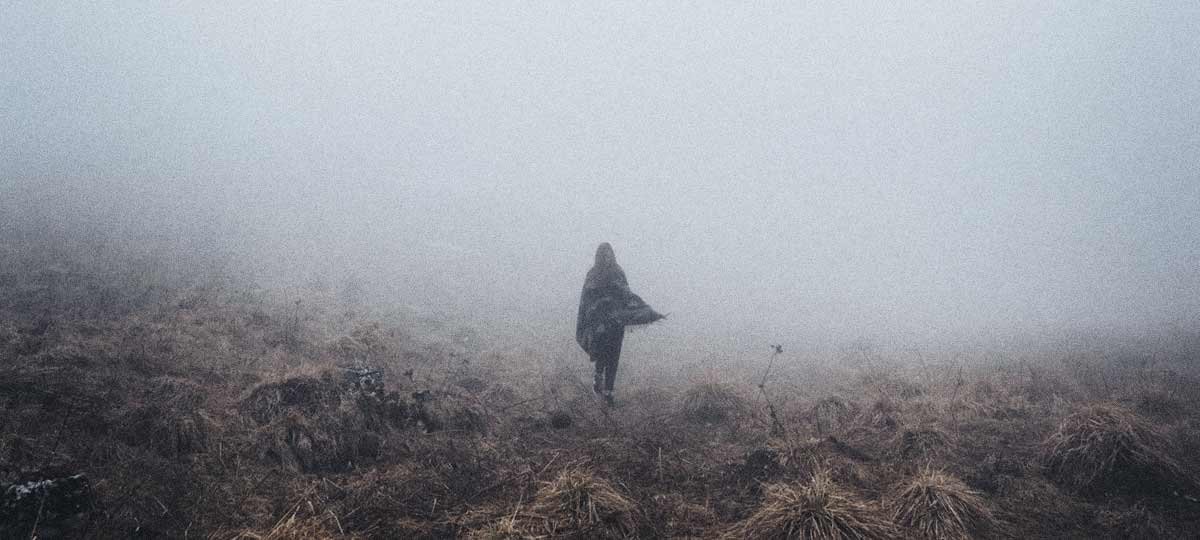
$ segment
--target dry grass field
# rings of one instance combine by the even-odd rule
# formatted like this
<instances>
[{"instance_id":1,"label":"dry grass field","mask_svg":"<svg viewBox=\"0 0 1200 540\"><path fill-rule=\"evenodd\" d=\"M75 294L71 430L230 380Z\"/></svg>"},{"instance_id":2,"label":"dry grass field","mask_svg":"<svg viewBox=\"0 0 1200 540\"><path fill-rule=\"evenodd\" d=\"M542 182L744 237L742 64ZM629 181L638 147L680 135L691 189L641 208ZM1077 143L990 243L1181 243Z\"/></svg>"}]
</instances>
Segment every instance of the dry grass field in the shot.
<instances>
[{"instance_id":1,"label":"dry grass field","mask_svg":"<svg viewBox=\"0 0 1200 540\"><path fill-rule=\"evenodd\" d=\"M1200 536L1200 395L1195 342L1132 356L1101 350L967 362L950 358L912 362L870 354L799 360L780 353L768 378L762 379L770 347L753 359L730 359L725 369L638 370L654 358L628 358L614 409L601 408L591 394L583 358L539 358L500 347L462 344L460 328L348 307L336 294L310 290L299 300L231 284L172 286L132 273L102 273L66 263L56 266L9 264L0 279L0 538L130 538L289 539L346 538L764 538L768 539L1179 538Z\"/></svg>"}]
</instances>

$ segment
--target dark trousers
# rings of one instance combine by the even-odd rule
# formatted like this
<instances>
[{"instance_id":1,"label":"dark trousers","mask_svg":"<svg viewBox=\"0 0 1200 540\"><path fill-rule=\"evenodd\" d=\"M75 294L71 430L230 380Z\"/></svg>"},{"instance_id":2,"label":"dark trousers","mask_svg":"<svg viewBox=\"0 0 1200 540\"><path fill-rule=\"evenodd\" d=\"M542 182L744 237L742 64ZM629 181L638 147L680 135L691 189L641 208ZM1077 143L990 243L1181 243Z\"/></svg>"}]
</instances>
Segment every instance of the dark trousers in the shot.
<instances>
[{"instance_id":1,"label":"dark trousers","mask_svg":"<svg viewBox=\"0 0 1200 540\"><path fill-rule=\"evenodd\" d=\"M624 327L619 327L616 331L608 332L599 335L595 338L593 352L591 356L595 369L593 389L598 392L603 391L611 393L613 391L624 334Z\"/></svg>"}]
</instances>

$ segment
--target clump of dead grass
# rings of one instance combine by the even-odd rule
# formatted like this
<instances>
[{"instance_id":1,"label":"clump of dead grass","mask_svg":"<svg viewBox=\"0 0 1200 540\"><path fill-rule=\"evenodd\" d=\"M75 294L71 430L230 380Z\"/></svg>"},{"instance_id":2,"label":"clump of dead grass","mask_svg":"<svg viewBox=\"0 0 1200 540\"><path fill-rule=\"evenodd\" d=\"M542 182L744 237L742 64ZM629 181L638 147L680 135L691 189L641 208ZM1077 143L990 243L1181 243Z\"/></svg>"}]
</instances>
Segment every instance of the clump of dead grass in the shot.
<instances>
[{"instance_id":1,"label":"clump of dead grass","mask_svg":"<svg viewBox=\"0 0 1200 540\"><path fill-rule=\"evenodd\" d=\"M684 417L690 421L697 423L720 424L734 419L741 415L747 410L746 401L733 387L727 384L716 382L703 382L694 385L686 391L682 399L681 410Z\"/></svg>"},{"instance_id":2,"label":"clump of dead grass","mask_svg":"<svg viewBox=\"0 0 1200 540\"><path fill-rule=\"evenodd\" d=\"M994 518L978 492L970 489L960 480L946 473L926 467L902 485L892 501L894 509L894 520L920 538L932 540L967 540L985 535L994 527Z\"/></svg>"},{"instance_id":3,"label":"clump of dead grass","mask_svg":"<svg viewBox=\"0 0 1200 540\"><path fill-rule=\"evenodd\" d=\"M1130 410L1110 403L1085 407L1065 418L1056 431L1042 443L1041 462L1050 477L1061 484L1082 492L1110 491L1145 492L1195 484L1174 460L1166 453L1167 441L1155 428Z\"/></svg>"},{"instance_id":4,"label":"clump of dead grass","mask_svg":"<svg viewBox=\"0 0 1200 540\"><path fill-rule=\"evenodd\" d=\"M538 491L529 512L541 521L545 532L555 537L606 538L628 538L634 536L636 529L636 505L611 483L586 469L578 468L564 471L555 480L545 483Z\"/></svg>"},{"instance_id":5,"label":"clump of dead grass","mask_svg":"<svg viewBox=\"0 0 1200 540\"><path fill-rule=\"evenodd\" d=\"M858 499L835 484L827 471L817 471L808 482L798 486L787 484L775 484L767 486L765 497L757 511L747 519L737 524L725 534L726 538L752 538L770 540L820 539L836 540L853 539L867 540L896 538L893 525L879 515L879 510L873 505Z\"/></svg>"}]
</instances>

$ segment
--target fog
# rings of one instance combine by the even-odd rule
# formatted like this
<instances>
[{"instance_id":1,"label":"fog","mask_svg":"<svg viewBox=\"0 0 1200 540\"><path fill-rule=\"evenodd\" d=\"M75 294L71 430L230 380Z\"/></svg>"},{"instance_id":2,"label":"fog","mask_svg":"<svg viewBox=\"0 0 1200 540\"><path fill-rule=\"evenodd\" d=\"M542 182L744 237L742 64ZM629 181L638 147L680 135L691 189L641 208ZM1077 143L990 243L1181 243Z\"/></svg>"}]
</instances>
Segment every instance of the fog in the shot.
<instances>
[{"instance_id":1,"label":"fog","mask_svg":"<svg viewBox=\"0 0 1200 540\"><path fill-rule=\"evenodd\" d=\"M570 342L580 287L598 242L611 241L634 290L671 318L635 336L675 350L764 347L767 342L832 345L862 339L914 344L1195 326L1200 296L1200 9L1191 1L1148 4L1059 2L852 4L840 2L786 3L769 7L624 3L391 3L340 5L196 3L185 6L4 3L0 8L0 197L5 231L38 225L72 235L82 231L218 257L263 283L360 280L380 303L442 308L513 328L557 329Z\"/></svg>"}]
</instances>

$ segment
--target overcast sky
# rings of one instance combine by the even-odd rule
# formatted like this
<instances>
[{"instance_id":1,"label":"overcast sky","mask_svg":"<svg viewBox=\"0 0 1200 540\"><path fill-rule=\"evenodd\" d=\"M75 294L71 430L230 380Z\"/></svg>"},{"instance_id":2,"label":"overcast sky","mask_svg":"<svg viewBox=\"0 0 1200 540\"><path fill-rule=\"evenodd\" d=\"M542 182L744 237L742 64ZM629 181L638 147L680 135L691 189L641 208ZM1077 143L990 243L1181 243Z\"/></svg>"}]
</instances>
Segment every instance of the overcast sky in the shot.
<instances>
[{"instance_id":1,"label":"overcast sky","mask_svg":"<svg viewBox=\"0 0 1200 540\"><path fill-rule=\"evenodd\" d=\"M205 237L275 270L346 275L387 286L384 301L452 301L500 318L507 312L562 322L569 340L580 287L598 241L611 241L635 291L671 317L659 334L722 333L832 340L881 335L913 337L1196 322L1200 297L1200 3L1188 2L897 2L788 2L762 8L735 3L556 2L198 3L187 5L0 2L0 193L9 205L35 205L46 214L110 229L173 238Z\"/></svg>"}]
</instances>

